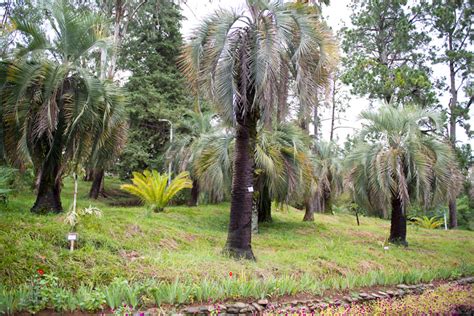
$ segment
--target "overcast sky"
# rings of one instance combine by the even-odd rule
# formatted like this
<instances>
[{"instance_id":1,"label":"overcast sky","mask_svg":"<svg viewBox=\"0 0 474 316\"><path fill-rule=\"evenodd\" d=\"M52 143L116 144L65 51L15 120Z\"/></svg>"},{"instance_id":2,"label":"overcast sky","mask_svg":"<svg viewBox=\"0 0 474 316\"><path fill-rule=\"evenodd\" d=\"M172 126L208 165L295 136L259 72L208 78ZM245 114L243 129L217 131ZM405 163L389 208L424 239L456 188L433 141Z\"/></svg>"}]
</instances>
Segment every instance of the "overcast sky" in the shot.
<instances>
[{"instance_id":1,"label":"overcast sky","mask_svg":"<svg viewBox=\"0 0 474 316\"><path fill-rule=\"evenodd\" d=\"M184 37L187 37L190 33L199 23L202 18L210 14L220 7L223 8L243 8L245 4L245 0L215 0L211 1L205 0L188 0L185 5L183 3L183 14L185 18L182 28ZM348 110L340 117L343 119L335 124L341 128L336 129L335 135L341 145L346 138L347 134L351 134L361 126L358 120L358 116L361 111L368 108L370 102L365 98L351 96ZM332 0L330 6L323 9L323 13L327 18L328 23L334 30L338 30L344 23L349 26L351 10L348 7L350 0ZM330 113L329 109L323 109L322 114L322 137L327 140L329 139L330 121ZM458 139L463 142L469 141L463 129L458 127L457 131ZM435 75L440 76L447 70L443 67L438 67L435 70ZM441 98L444 105L448 102L449 98ZM471 117L471 126L474 126L474 117ZM473 112L470 116L474 116ZM470 142L474 145L474 141Z\"/></svg>"}]
</instances>

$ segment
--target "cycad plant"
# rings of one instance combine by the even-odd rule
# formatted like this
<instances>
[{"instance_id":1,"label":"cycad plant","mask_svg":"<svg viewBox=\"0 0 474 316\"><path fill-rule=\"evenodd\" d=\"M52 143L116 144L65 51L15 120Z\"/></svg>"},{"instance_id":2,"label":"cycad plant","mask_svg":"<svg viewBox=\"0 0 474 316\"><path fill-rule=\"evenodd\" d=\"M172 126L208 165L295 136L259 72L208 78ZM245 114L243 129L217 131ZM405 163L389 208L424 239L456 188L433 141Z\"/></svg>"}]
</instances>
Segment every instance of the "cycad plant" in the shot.
<instances>
[{"instance_id":1,"label":"cycad plant","mask_svg":"<svg viewBox=\"0 0 474 316\"><path fill-rule=\"evenodd\" d=\"M426 207L443 203L456 194L459 187L460 176L451 147L432 131L441 126L439 116L432 111L423 110L413 106L408 106L403 108L387 105L374 112L363 111L361 116L365 121L359 142L348 158L350 169L349 181L355 202L368 209L379 208L391 208L391 225L389 242L406 245L406 224L407 208L411 202L417 202Z\"/></svg>"},{"instance_id":2,"label":"cycad plant","mask_svg":"<svg viewBox=\"0 0 474 316\"><path fill-rule=\"evenodd\" d=\"M313 92L318 88L319 79L318 74L332 62L331 55L337 52L336 45L323 45L332 41L330 32L321 32L324 27L317 15L291 7L281 1L257 0L246 0L246 9L239 13L221 9L205 19L192 35L191 39L185 46L183 53L183 70L192 83L213 103L226 124L235 128L235 157L233 163L230 221L225 251L237 258L255 259L251 246L251 226L254 178L254 153L256 148L257 126L259 121L268 123L275 114L279 96L286 94L277 92L287 88L278 77L289 64L294 65L294 71L287 73L294 80L300 103L311 104L315 96ZM326 47L333 51L324 51Z\"/></svg>"},{"instance_id":3,"label":"cycad plant","mask_svg":"<svg viewBox=\"0 0 474 316\"><path fill-rule=\"evenodd\" d=\"M423 216L421 217L416 217L412 218L417 226L428 229L435 229L443 225L444 221L443 220L436 217L431 217Z\"/></svg>"},{"instance_id":4,"label":"cycad plant","mask_svg":"<svg viewBox=\"0 0 474 316\"><path fill-rule=\"evenodd\" d=\"M149 208L155 212L159 212L163 211L173 197L180 191L187 188L192 188L192 181L189 177L189 172L183 172L179 174L169 183L169 176L167 173L161 174L155 170L150 171L146 169L143 173L133 172L132 184L125 184L121 186L121 189L130 193L140 198Z\"/></svg>"},{"instance_id":5,"label":"cycad plant","mask_svg":"<svg viewBox=\"0 0 474 316\"><path fill-rule=\"evenodd\" d=\"M93 145L98 139L98 147L102 146L107 135L117 120L123 119L122 115L115 115L123 102L124 98L118 87L112 83L99 80L92 72L91 54L108 45L106 20L87 10L77 10L67 1L56 1L50 8L47 15L48 23L52 26L48 32L43 24L36 24L24 18L12 18L13 30L23 36L14 56L1 64L0 75L2 116L6 154L12 162L20 164L29 159L33 164L38 184L36 201L31 211L38 213L62 211L60 195L62 178L68 165L76 169L78 163L92 154ZM74 164L66 164L72 160Z\"/></svg>"}]
</instances>

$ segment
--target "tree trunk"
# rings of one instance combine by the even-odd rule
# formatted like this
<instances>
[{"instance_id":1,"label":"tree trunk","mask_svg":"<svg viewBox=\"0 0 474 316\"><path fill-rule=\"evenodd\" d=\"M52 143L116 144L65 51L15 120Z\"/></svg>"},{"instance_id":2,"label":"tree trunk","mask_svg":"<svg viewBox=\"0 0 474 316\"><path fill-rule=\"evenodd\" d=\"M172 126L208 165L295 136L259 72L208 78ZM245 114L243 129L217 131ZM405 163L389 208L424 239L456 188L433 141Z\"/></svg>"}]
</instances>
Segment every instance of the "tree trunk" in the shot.
<instances>
[{"instance_id":1,"label":"tree trunk","mask_svg":"<svg viewBox=\"0 0 474 316\"><path fill-rule=\"evenodd\" d=\"M194 179L193 182L193 186L191 190L191 196L189 201L188 202L188 206L197 206L198 204L199 193L200 193L199 183L198 181Z\"/></svg>"},{"instance_id":2,"label":"tree trunk","mask_svg":"<svg viewBox=\"0 0 474 316\"><path fill-rule=\"evenodd\" d=\"M89 194L89 198L94 199L98 199L99 195L103 193L103 186L104 176L105 172L104 169L95 169L94 172L93 180Z\"/></svg>"},{"instance_id":3,"label":"tree trunk","mask_svg":"<svg viewBox=\"0 0 474 316\"><path fill-rule=\"evenodd\" d=\"M228 231L228 237L224 251L235 258L243 258L253 260L255 259L251 246L251 228L252 216L253 194L249 188L253 188L254 168L254 154L256 138L256 121L250 113L244 122L238 122L236 126L235 153L232 184L230 220Z\"/></svg>"},{"instance_id":4,"label":"tree trunk","mask_svg":"<svg viewBox=\"0 0 474 316\"><path fill-rule=\"evenodd\" d=\"M258 197L257 208L258 206L258 222L270 222L272 221L271 210L271 199L269 190L268 186L264 184L261 188Z\"/></svg>"},{"instance_id":5,"label":"tree trunk","mask_svg":"<svg viewBox=\"0 0 474 316\"><path fill-rule=\"evenodd\" d=\"M306 199L305 204L305 214L303 220L304 221L314 221L315 202L315 200L314 196L310 196Z\"/></svg>"},{"instance_id":6,"label":"tree trunk","mask_svg":"<svg viewBox=\"0 0 474 316\"><path fill-rule=\"evenodd\" d=\"M457 209L456 200L450 199L448 203L449 209L449 228L455 228L458 226L457 221Z\"/></svg>"},{"instance_id":7,"label":"tree trunk","mask_svg":"<svg viewBox=\"0 0 474 316\"><path fill-rule=\"evenodd\" d=\"M336 80L334 77L333 82L332 101L331 118L330 137L330 142L332 142L334 138L335 122L335 118L336 100Z\"/></svg>"},{"instance_id":8,"label":"tree trunk","mask_svg":"<svg viewBox=\"0 0 474 316\"><path fill-rule=\"evenodd\" d=\"M31 212L39 214L44 214L49 212L58 213L62 212L63 210L60 197L61 189L61 169L59 160L55 160L55 155L51 154L51 156L46 159L41 169L42 171L39 180L36 200L31 210Z\"/></svg>"},{"instance_id":9,"label":"tree trunk","mask_svg":"<svg viewBox=\"0 0 474 316\"><path fill-rule=\"evenodd\" d=\"M450 113L449 122L449 139L454 151L456 144L456 131L457 113L458 93L456 87L456 75L454 62L451 60L449 61L450 77L450 92L451 96L449 106ZM457 213L456 204L456 198L452 199L449 199L448 203L449 211L449 227L453 228L457 227L457 218L456 211ZM449 34L448 39L448 47L451 51L453 49L452 36L453 35Z\"/></svg>"},{"instance_id":10,"label":"tree trunk","mask_svg":"<svg viewBox=\"0 0 474 316\"><path fill-rule=\"evenodd\" d=\"M409 246L406 240L406 232L407 228L406 217L401 200L397 195L392 198L391 205L392 207L391 224L389 242L405 246Z\"/></svg>"}]
</instances>

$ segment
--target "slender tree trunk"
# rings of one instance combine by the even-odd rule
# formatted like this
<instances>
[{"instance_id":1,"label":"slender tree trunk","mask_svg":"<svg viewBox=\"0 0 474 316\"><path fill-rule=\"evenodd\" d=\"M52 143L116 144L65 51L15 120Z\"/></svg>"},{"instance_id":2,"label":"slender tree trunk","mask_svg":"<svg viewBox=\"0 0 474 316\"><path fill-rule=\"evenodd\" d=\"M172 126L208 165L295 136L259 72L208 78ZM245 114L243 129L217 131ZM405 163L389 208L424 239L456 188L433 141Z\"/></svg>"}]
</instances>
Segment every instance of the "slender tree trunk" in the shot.
<instances>
[{"instance_id":1,"label":"slender tree trunk","mask_svg":"<svg viewBox=\"0 0 474 316\"><path fill-rule=\"evenodd\" d=\"M335 118L336 100L336 79L334 79L333 83L332 102L331 119L330 138L330 142L332 142L334 137L335 123Z\"/></svg>"},{"instance_id":2,"label":"slender tree trunk","mask_svg":"<svg viewBox=\"0 0 474 316\"><path fill-rule=\"evenodd\" d=\"M227 242L224 250L233 257L255 260L251 245L251 229L253 198L253 194L249 188L253 188L254 168L254 154L256 138L256 121L250 113L244 122L237 123L236 128L235 152L232 185L230 219Z\"/></svg>"},{"instance_id":3,"label":"slender tree trunk","mask_svg":"<svg viewBox=\"0 0 474 316\"><path fill-rule=\"evenodd\" d=\"M259 193L257 207L258 205L258 222L270 222L272 221L271 210L271 199L269 190L268 186L264 184L265 185L262 185Z\"/></svg>"},{"instance_id":4,"label":"slender tree trunk","mask_svg":"<svg viewBox=\"0 0 474 316\"><path fill-rule=\"evenodd\" d=\"M409 246L406 240L406 236L407 226L406 217L401 200L398 196L393 196L391 203L392 208L391 223L389 242L400 245Z\"/></svg>"},{"instance_id":5,"label":"slender tree trunk","mask_svg":"<svg viewBox=\"0 0 474 316\"><path fill-rule=\"evenodd\" d=\"M455 198L448 201L449 211L449 228L456 228L458 224L457 223L457 207Z\"/></svg>"},{"instance_id":6,"label":"slender tree trunk","mask_svg":"<svg viewBox=\"0 0 474 316\"><path fill-rule=\"evenodd\" d=\"M449 128L449 136L452 147L455 149L456 143L456 133L457 111L458 95L456 87L456 76L454 63L451 59L449 63L450 75L450 91L451 97L449 107L450 107ZM453 228L457 227L457 217L456 198L448 200L449 216L449 227ZM451 33L448 37L448 45L450 50L454 49L453 48L452 37Z\"/></svg>"},{"instance_id":7,"label":"slender tree trunk","mask_svg":"<svg viewBox=\"0 0 474 316\"><path fill-rule=\"evenodd\" d=\"M188 206L197 206L198 204L199 193L200 193L199 183L198 181L194 179L193 182L193 186L191 190L191 195L190 199L188 203Z\"/></svg>"},{"instance_id":8,"label":"slender tree trunk","mask_svg":"<svg viewBox=\"0 0 474 316\"><path fill-rule=\"evenodd\" d=\"M104 176L105 172L104 169L95 169L94 172L93 180L89 194L90 199L98 199L99 195L103 193L103 186Z\"/></svg>"}]
</instances>

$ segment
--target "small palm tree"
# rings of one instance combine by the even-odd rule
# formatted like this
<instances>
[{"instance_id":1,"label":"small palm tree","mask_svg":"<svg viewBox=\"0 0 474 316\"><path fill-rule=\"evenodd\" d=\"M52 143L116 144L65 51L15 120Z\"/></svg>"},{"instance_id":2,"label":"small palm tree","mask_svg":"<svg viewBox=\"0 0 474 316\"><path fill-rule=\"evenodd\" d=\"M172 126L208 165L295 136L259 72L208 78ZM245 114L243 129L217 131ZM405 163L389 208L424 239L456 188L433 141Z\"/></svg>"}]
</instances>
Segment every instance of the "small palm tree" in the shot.
<instances>
[{"instance_id":1,"label":"small palm tree","mask_svg":"<svg viewBox=\"0 0 474 316\"><path fill-rule=\"evenodd\" d=\"M192 188L192 182L187 171L179 174L169 183L169 176L167 173L161 174L154 170L153 171L145 170L143 173L133 172L132 184L125 184L121 186L121 189L130 193L140 198L145 203L155 212L159 212L163 211L173 197L180 191L187 188Z\"/></svg>"},{"instance_id":2,"label":"small palm tree","mask_svg":"<svg viewBox=\"0 0 474 316\"><path fill-rule=\"evenodd\" d=\"M12 18L13 30L24 35L25 43L19 43L15 55L1 64L0 75L2 116L4 131L5 147L8 158L13 162L21 164L26 160L32 161L38 182L37 197L32 211L37 213L62 211L60 195L61 187L61 180L69 161L74 161L69 165L76 169L78 163L92 155L92 147L100 148L117 121L123 119L118 110L125 101L123 94L113 83L99 80L90 70L90 54L108 46L106 20L86 10L79 11L66 1L57 1L51 6L48 18L51 25L51 35L42 26L22 18Z\"/></svg>"},{"instance_id":3,"label":"small palm tree","mask_svg":"<svg viewBox=\"0 0 474 316\"><path fill-rule=\"evenodd\" d=\"M350 168L349 183L356 203L369 209L378 208L391 208L391 225L389 242L406 245L406 211L410 202L420 202L426 207L446 202L451 197L455 196L459 187L459 172L456 167L456 161L450 146L444 142L436 135L428 131L440 126L439 116L432 112L412 107L398 108L387 105L382 107L376 112L362 112L361 117L366 120L358 143L348 158Z\"/></svg>"},{"instance_id":4,"label":"small palm tree","mask_svg":"<svg viewBox=\"0 0 474 316\"><path fill-rule=\"evenodd\" d=\"M314 187L311 191L312 196L308 200L303 221L314 221L314 212L324 213L325 212L332 212L332 200L342 191L343 185L343 168L340 160L339 149L335 143L321 141L314 145L315 151L312 161L315 180Z\"/></svg>"},{"instance_id":5,"label":"small palm tree","mask_svg":"<svg viewBox=\"0 0 474 316\"><path fill-rule=\"evenodd\" d=\"M215 116L215 114L208 112L204 113L198 112L191 112L186 115L187 131L178 137L169 147L166 154L168 162L172 161L176 172L190 171L190 176L193 181L193 187L191 191L191 198L188 203L189 206L195 206L197 205L200 192L200 187L195 168L195 160L200 154L205 145L204 138L210 133L212 133L213 127L211 123Z\"/></svg>"},{"instance_id":6,"label":"small palm tree","mask_svg":"<svg viewBox=\"0 0 474 316\"><path fill-rule=\"evenodd\" d=\"M251 246L251 224L253 199L254 155L256 145L257 125L260 120L268 124L275 112L283 81L277 79L283 68L291 64L295 70L287 73L294 78L301 103L312 104L319 81L319 75L332 61L331 57L337 52L336 45L324 45L334 42L329 32L322 32L324 28L317 15L288 6L280 1L276 2L265 0L246 0L246 10L240 13L221 9L203 21L193 34L183 51L183 70L194 86L199 88L217 108L218 112L226 123L235 127L235 153L232 182L230 221L225 249L231 255L238 258L255 259ZM325 48L332 49L325 52Z\"/></svg>"}]
</instances>

